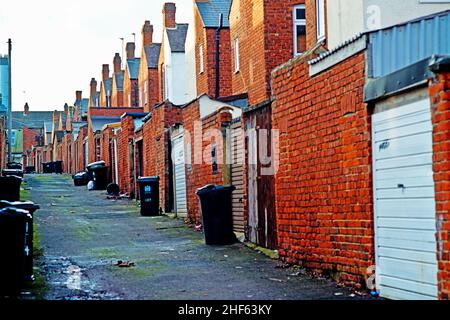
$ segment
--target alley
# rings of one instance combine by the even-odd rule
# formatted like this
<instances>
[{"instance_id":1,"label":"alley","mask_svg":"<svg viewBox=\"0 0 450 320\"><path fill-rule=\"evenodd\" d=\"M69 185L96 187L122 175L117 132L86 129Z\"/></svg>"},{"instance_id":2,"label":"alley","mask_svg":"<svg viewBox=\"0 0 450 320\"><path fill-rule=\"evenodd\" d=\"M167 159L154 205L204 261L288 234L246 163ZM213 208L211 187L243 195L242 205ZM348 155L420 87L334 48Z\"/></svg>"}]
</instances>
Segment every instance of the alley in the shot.
<instances>
[{"instance_id":1,"label":"alley","mask_svg":"<svg viewBox=\"0 0 450 320\"><path fill-rule=\"evenodd\" d=\"M240 244L223 247L209 247L204 245L201 233L187 227L184 222L164 216L153 218L140 217L139 208L134 201L124 200L115 201L107 199L105 192L89 192L83 187L74 187L70 176L52 175L32 175L26 177L28 197L41 206L35 217L41 254L35 263L45 280L41 294L42 298L79 300L92 299L185 299L190 300L221 299L244 300L273 299L360 299L360 297L328 280L313 278L296 268L277 268L280 263ZM126 269L115 265L120 261L132 261L136 265Z\"/></svg>"}]
</instances>

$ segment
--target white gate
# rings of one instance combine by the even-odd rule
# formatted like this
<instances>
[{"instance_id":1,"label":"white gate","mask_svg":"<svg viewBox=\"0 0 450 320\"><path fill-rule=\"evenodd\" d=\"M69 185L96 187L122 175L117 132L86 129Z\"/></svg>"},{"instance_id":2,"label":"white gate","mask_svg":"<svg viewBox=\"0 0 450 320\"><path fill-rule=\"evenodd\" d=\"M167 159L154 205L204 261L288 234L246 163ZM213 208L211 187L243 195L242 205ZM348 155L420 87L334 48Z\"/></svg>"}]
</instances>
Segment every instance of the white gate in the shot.
<instances>
[{"instance_id":1,"label":"white gate","mask_svg":"<svg viewBox=\"0 0 450 320\"><path fill-rule=\"evenodd\" d=\"M187 208L186 185L185 160L184 147L184 140L182 135L172 139L172 152L174 180L174 188L175 204L176 212L179 217L187 217Z\"/></svg>"},{"instance_id":2,"label":"white gate","mask_svg":"<svg viewBox=\"0 0 450 320\"><path fill-rule=\"evenodd\" d=\"M432 127L429 99L414 103L373 115L374 196L375 208L376 279L381 296L392 299L436 299L438 294L437 285L437 257L435 193L432 164Z\"/></svg>"}]
</instances>

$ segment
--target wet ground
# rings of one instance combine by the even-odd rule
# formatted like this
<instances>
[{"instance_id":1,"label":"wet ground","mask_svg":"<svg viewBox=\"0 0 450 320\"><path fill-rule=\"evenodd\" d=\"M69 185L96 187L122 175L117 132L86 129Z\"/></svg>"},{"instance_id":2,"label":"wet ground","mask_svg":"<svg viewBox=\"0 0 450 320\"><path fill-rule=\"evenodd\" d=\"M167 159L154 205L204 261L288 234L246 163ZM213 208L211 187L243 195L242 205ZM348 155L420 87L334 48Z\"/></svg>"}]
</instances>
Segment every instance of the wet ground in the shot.
<instances>
[{"instance_id":1,"label":"wet ground","mask_svg":"<svg viewBox=\"0 0 450 320\"><path fill-rule=\"evenodd\" d=\"M314 278L298 268L279 268L280 263L241 244L221 247L211 247L204 244L202 234L186 226L183 221L164 216L152 218L140 217L137 202L128 200L108 200L105 192L94 191L88 192L85 187L74 187L70 176L35 175L26 177L29 198L42 207L35 215L41 257L35 260L38 279L30 295L37 299L63 300L132 299L208 300L212 299L249 300L355 299L362 299L359 295L338 286L330 280ZM129 261L135 264L130 267L117 267L117 261Z\"/></svg>"}]
</instances>

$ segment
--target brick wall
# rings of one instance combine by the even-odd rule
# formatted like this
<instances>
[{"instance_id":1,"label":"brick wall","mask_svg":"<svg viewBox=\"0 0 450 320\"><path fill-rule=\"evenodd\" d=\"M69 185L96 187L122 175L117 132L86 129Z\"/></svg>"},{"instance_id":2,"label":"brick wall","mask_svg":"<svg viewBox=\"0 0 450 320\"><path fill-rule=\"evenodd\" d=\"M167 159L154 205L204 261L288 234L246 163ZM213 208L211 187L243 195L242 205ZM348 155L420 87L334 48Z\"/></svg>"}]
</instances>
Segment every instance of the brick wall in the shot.
<instances>
[{"instance_id":1,"label":"brick wall","mask_svg":"<svg viewBox=\"0 0 450 320\"><path fill-rule=\"evenodd\" d=\"M278 237L280 255L287 262L300 264L334 276L337 280L359 287L363 282L367 267L374 264L373 198L372 193L370 117L367 107L363 102L363 89L365 78L365 59L363 53L359 53L336 66L312 78L309 77L308 65L298 60L292 61L273 73L273 127L281 130L280 139L279 171L275 178Z\"/></svg>"},{"instance_id":2,"label":"brick wall","mask_svg":"<svg viewBox=\"0 0 450 320\"><path fill-rule=\"evenodd\" d=\"M304 3L304 0L285 0L281 1L259 0L242 0L233 2L230 14L230 29L232 76L232 94L249 93L249 104L253 106L269 99L271 94L270 81L270 74L273 69L293 57L293 20L292 11L294 5ZM234 41L237 36L239 40L240 60L240 71L235 73L235 58Z\"/></svg>"},{"instance_id":3,"label":"brick wall","mask_svg":"<svg viewBox=\"0 0 450 320\"><path fill-rule=\"evenodd\" d=\"M194 11L195 17L196 43L196 61L197 83L197 95L199 96L205 93L212 97L215 97L216 91L216 28L205 28L201 17L196 6L195 7ZM220 69L219 76L220 90L219 95L220 97L232 95L231 70L231 53L230 32L229 28L223 28L220 32L219 53ZM203 61L204 71L200 74L200 46L203 46Z\"/></svg>"},{"instance_id":4,"label":"brick wall","mask_svg":"<svg viewBox=\"0 0 450 320\"><path fill-rule=\"evenodd\" d=\"M450 299L450 217L450 151L450 72L446 71L438 74L430 83L429 89L432 107L433 137L433 167L435 184L436 200L437 228L438 264L438 278L439 298L447 300Z\"/></svg>"},{"instance_id":5,"label":"brick wall","mask_svg":"<svg viewBox=\"0 0 450 320\"><path fill-rule=\"evenodd\" d=\"M85 151L84 146L84 140L87 135L88 131L88 130L87 126L85 126L81 128L80 129L76 143L77 145L77 151L76 167L78 172L83 171L86 169L84 158Z\"/></svg>"},{"instance_id":6,"label":"brick wall","mask_svg":"<svg viewBox=\"0 0 450 320\"><path fill-rule=\"evenodd\" d=\"M185 150L191 150L186 152L186 159L187 163L186 172L186 184L188 215L188 220L192 223L201 223L201 217L198 198L196 194L197 189L209 184L215 184L220 185L229 184L224 179L224 171L225 167L223 163L224 151L225 146L221 130L223 122L231 122L231 113L226 111L220 110L200 120L199 104L198 99L187 107L183 109L183 124L185 132L184 138L185 142ZM213 172L211 151L214 143L216 147L217 169ZM201 163L195 160L200 158L201 154ZM188 154L192 156L188 160ZM196 121L199 125L194 125Z\"/></svg>"},{"instance_id":7,"label":"brick wall","mask_svg":"<svg viewBox=\"0 0 450 320\"><path fill-rule=\"evenodd\" d=\"M121 130L118 134L117 146L118 148L118 165L119 185L121 189L121 192L130 194L130 196L134 197L134 194L132 186L134 178L133 177L132 166L130 163L130 139L133 139L134 133L134 120L132 116L127 116L122 118L121 125Z\"/></svg>"},{"instance_id":8,"label":"brick wall","mask_svg":"<svg viewBox=\"0 0 450 320\"><path fill-rule=\"evenodd\" d=\"M160 176L160 205L165 212L170 212L172 208L170 187L172 183L170 173L171 168L170 137L169 129L173 124L181 122L181 110L168 102L156 106L152 112L152 117L143 126L143 138L144 136L143 147L144 151L143 156L143 161L144 165L143 172L144 176Z\"/></svg>"},{"instance_id":9,"label":"brick wall","mask_svg":"<svg viewBox=\"0 0 450 320\"><path fill-rule=\"evenodd\" d=\"M41 133L41 129L31 129L27 127L23 127L23 152L26 156L27 152L31 150L33 146L37 146L38 144L37 138L40 134Z\"/></svg>"},{"instance_id":10,"label":"brick wall","mask_svg":"<svg viewBox=\"0 0 450 320\"><path fill-rule=\"evenodd\" d=\"M128 76L128 72L126 72L125 75L124 83L123 100L123 105L121 106L132 107L138 107L139 105L139 89L138 80L136 79L130 79Z\"/></svg>"}]
</instances>

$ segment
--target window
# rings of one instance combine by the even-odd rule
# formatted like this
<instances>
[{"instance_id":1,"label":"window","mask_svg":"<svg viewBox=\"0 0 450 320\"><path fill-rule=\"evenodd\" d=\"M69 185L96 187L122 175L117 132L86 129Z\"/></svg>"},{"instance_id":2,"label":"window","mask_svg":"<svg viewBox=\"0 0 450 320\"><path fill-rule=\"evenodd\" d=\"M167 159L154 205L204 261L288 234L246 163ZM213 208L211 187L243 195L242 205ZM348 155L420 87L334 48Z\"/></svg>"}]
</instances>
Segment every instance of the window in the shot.
<instances>
[{"instance_id":1,"label":"window","mask_svg":"<svg viewBox=\"0 0 450 320\"><path fill-rule=\"evenodd\" d=\"M204 60L203 45L200 45L199 48L199 73L203 73L204 71Z\"/></svg>"},{"instance_id":2,"label":"window","mask_svg":"<svg viewBox=\"0 0 450 320\"><path fill-rule=\"evenodd\" d=\"M316 0L316 19L317 27L316 25L317 31L317 40L319 41L325 39L325 0Z\"/></svg>"},{"instance_id":3,"label":"window","mask_svg":"<svg viewBox=\"0 0 450 320\"><path fill-rule=\"evenodd\" d=\"M294 15L293 13L294 19L294 55L298 55L305 51L306 51L306 14L305 5L299 5L294 7Z\"/></svg>"},{"instance_id":4,"label":"window","mask_svg":"<svg viewBox=\"0 0 450 320\"><path fill-rule=\"evenodd\" d=\"M235 71L236 73L239 72L240 68L240 64L239 49L239 39L236 37L234 41L235 59L234 64L235 62Z\"/></svg>"}]
</instances>

